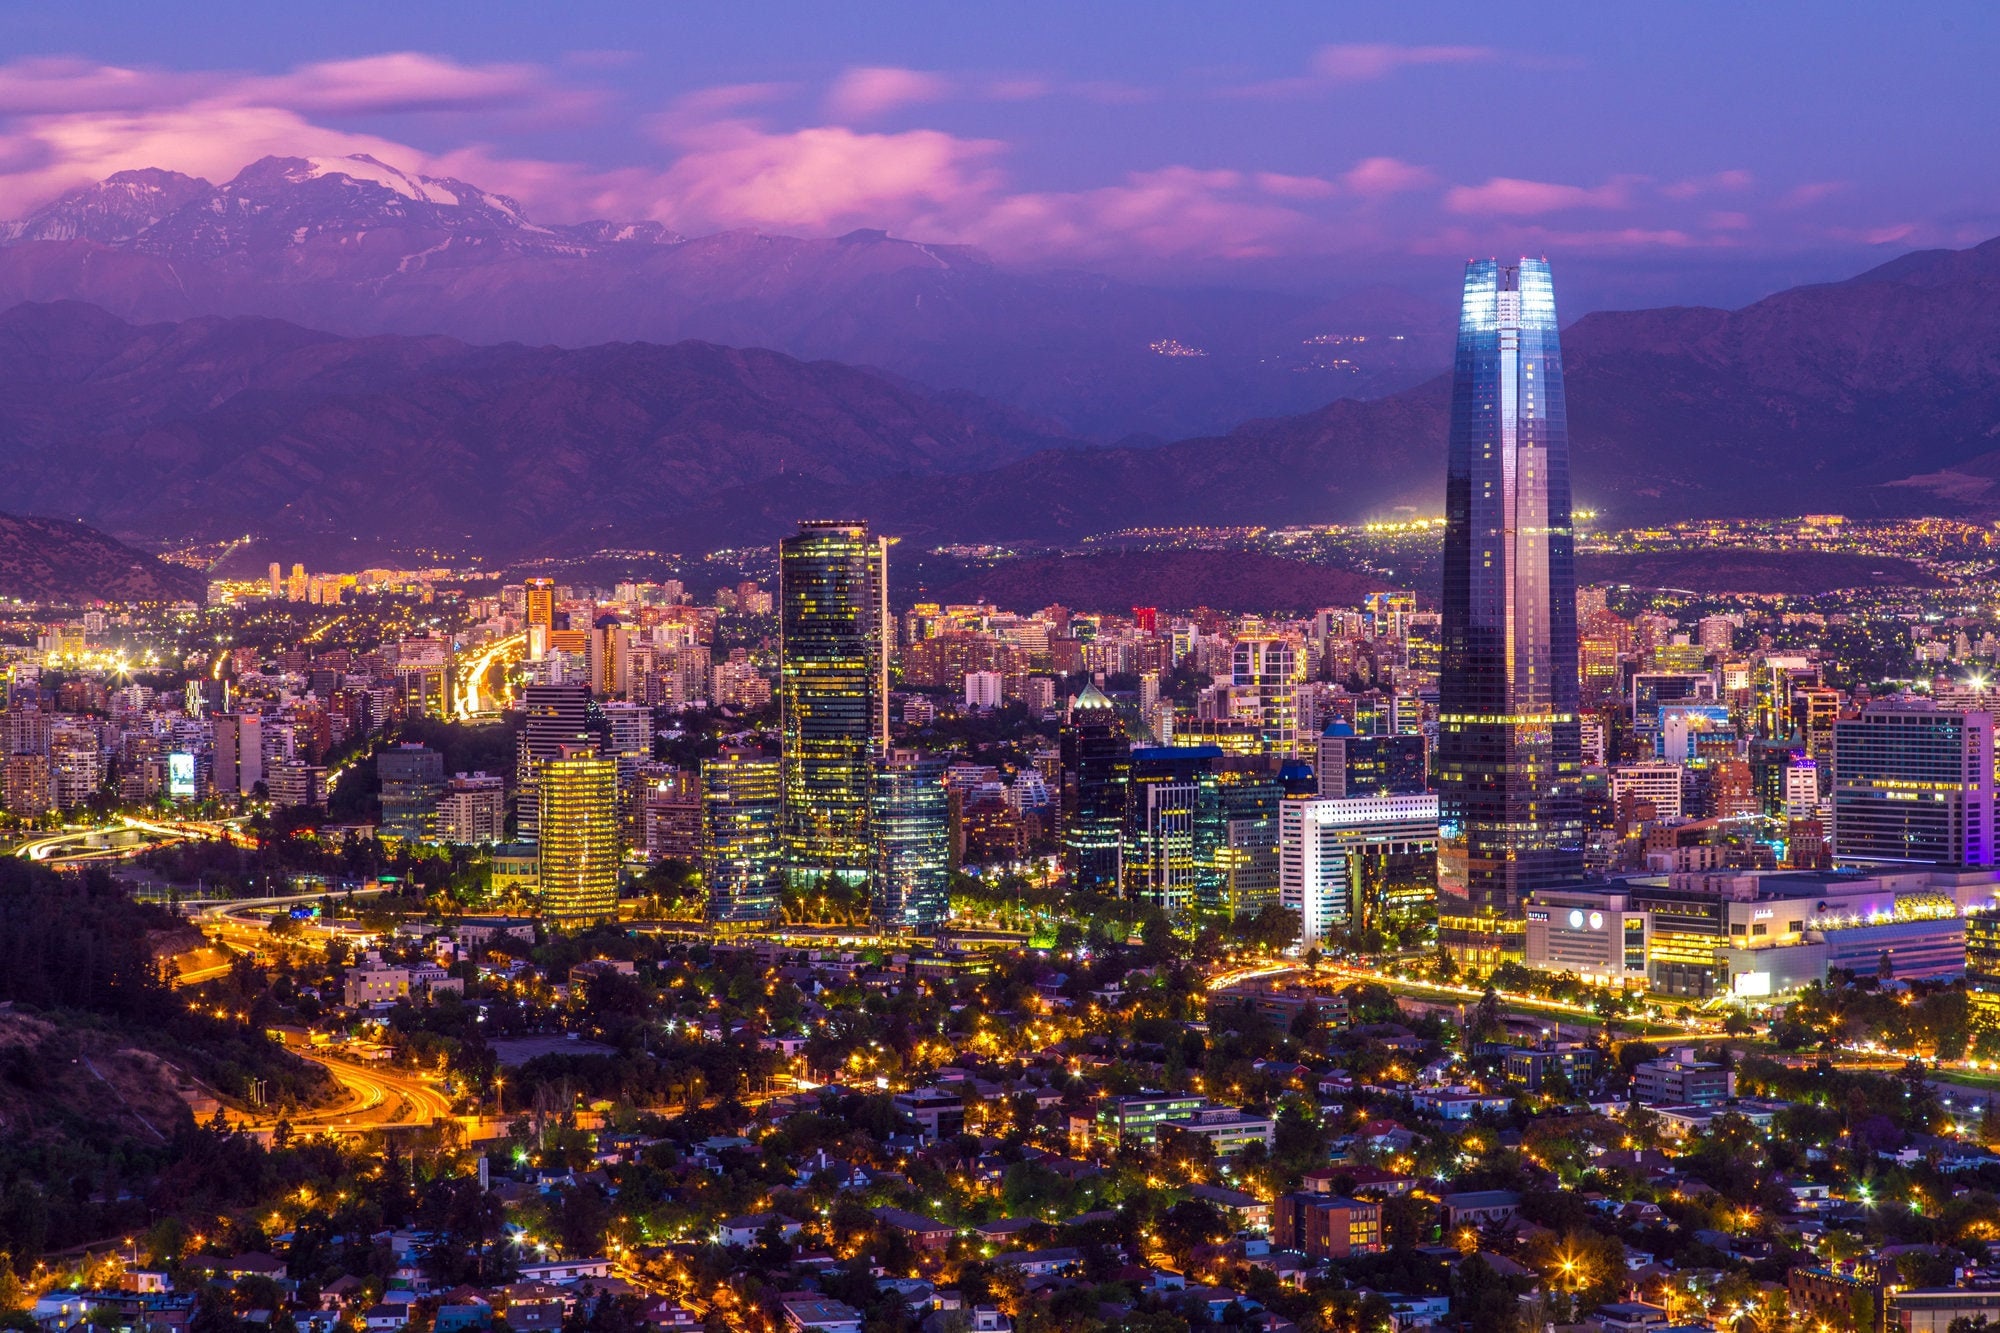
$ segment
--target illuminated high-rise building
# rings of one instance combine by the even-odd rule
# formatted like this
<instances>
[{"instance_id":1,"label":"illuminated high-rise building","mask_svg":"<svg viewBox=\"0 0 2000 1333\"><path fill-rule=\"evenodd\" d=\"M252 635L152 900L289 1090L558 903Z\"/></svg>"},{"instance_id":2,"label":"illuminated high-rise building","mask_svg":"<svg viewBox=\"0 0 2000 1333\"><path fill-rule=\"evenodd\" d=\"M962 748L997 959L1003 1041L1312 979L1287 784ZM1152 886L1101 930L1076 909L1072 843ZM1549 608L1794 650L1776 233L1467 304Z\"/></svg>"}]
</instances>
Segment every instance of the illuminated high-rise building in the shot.
<instances>
[{"instance_id":1,"label":"illuminated high-rise building","mask_svg":"<svg viewBox=\"0 0 2000 1333\"><path fill-rule=\"evenodd\" d=\"M431 841L437 838L440 800L445 784L443 754L421 744L405 743L382 748L375 756L382 810L382 832L408 841Z\"/></svg>"},{"instance_id":2,"label":"illuminated high-rise building","mask_svg":"<svg viewBox=\"0 0 2000 1333\"><path fill-rule=\"evenodd\" d=\"M1440 870L1444 888L1475 915L1516 917L1529 892L1582 880L1584 833L1581 794L1575 569L1563 374L1551 277L1547 261L1523 259L1516 264L1477 260L1467 266L1454 372L1447 479L1437 781L1445 843Z\"/></svg>"},{"instance_id":3,"label":"illuminated high-rise building","mask_svg":"<svg viewBox=\"0 0 2000 1333\"><path fill-rule=\"evenodd\" d=\"M595 744L589 724L590 699L587 687L580 684L528 685L524 691L525 724L517 739L516 799L517 835L522 841L538 841L540 806L537 793L541 764L560 755L565 748Z\"/></svg>"},{"instance_id":4,"label":"illuminated high-rise building","mask_svg":"<svg viewBox=\"0 0 2000 1333\"><path fill-rule=\"evenodd\" d=\"M524 621L527 626L539 626L546 631L554 628L555 595L554 579L537 577L524 579Z\"/></svg>"},{"instance_id":5,"label":"illuminated high-rise building","mask_svg":"<svg viewBox=\"0 0 2000 1333\"><path fill-rule=\"evenodd\" d=\"M1333 798L1423 793L1429 788L1425 739L1421 733L1357 735L1355 728L1342 720L1327 723L1319 740L1315 765L1316 795Z\"/></svg>"},{"instance_id":6,"label":"illuminated high-rise building","mask_svg":"<svg viewBox=\"0 0 2000 1333\"><path fill-rule=\"evenodd\" d=\"M1268 772L1225 769L1216 774L1221 829L1214 855L1217 870L1208 883L1209 895L1202 907L1240 917L1254 916L1265 906L1278 905L1278 811L1285 789L1278 777Z\"/></svg>"},{"instance_id":7,"label":"illuminated high-rise building","mask_svg":"<svg viewBox=\"0 0 2000 1333\"><path fill-rule=\"evenodd\" d=\"M550 648L555 614L555 585L551 578L529 578L524 580L523 597L523 628L526 639L527 656L530 661L539 662L546 656Z\"/></svg>"},{"instance_id":8,"label":"illuminated high-rise building","mask_svg":"<svg viewBox=\"0 0 2000 1333\"><path fill-rule=\"evenodd\" d=\"M1389 794L1335 798L1296 796L1283 799L1279 812L1279 875L1281 904L1301 913L1301 947L1316 947L1344 928L1393 934L1426 926L1435 909L1438 855L1438 800L1432 794Z\"/></svg>"},{"instance_id":9,"label":"illuminated high-rise building","mask_svg":"<svg viewBox=\"0 0 2000 1333\"><path fill-rule=\"evenodd\" d=\"M1215 746L1137 747L1130 752L1121 853L1124 896L1177 914L1216 901L1217 850L1223 836L1222 814L1215 769L1223 753Z\"/></svg>"},{"instance_id":10,"label":"illuminated high-rise building","mask_svg":"<svg viewBox=\"0 0 2000 1333\"><path fill-rule=\"evenodd\" d=\"M539 764L539 876L543 913L550 921L568 926L615 918L622 853L618 813L617 765L599 754L594 746L566 746L559 755Z\"/></svg>"},{"instance_id":11,"label":"illuminated high-rise building","mask_svg":"<svg viewBox=\"0 0 2000 1333\"><path fill-rule=\"evenodd\" d=\"M805 521L796 535L780 543L780 700L782 745L784 846L789 870L806 876L829 872L858 877L870 869L868 824L874 764L888 749L888 631L886 542L871 535L865 522Z\"/></svg>"},{"instance_id":12,"label":"illuminated high-rise building","mask_svg":"<svg viewBox=\"0 0 2000 1333\"><path fill-rule=\"evenodd\" d=\"M700 774L700 866L708 895L707 920L717 924L765 921L776 915L783 884L781 769L779 762L745 751L727 750L702 762Z\"/></svg>"},{"instance_id":13,"label":"illuminated high-rise building","mask_svg":"<svg viewBox=\"0 0 2000 1333\"><path fill-rule=\"evenodd\" d=\"M872 791L871 832L873 859L871 878L871 915L880 930L931 933L945 920L949 905L951 843L948 794L944 784L944 762L898 751L876 764Z\"/></svg>"},{"instance_id":14,"label":"illuminated high-rise building","mask_svg":"<svg viewBox=\"0 0 2000 1333\"><path fill-rule=\"evenodd\" d=\"M1245 635L1235 643L1232 656L1232 693L1252 700L1262 748L1271 753L1289 753L1296 739L1298 646L1291 639Z\"/></svg>"},{"instance_id":15,"label":"illuminated high-rise building","mask_svg":"<svg viewBox=\"0 0 2000 1333\"><path fill-rule=\"evenodd\" d=\"M1994 719L1989 711L1940 708L1935 701L1918 695L1873 701L1855 718L1834 723L1832 796L1834 856L1841 861L1911 861L1970 867L1995 865Z\"/></svg>"},{"instance_id":16,"label":"illuminated high-rise building","mask_svg":"<svg viewBox=\"0 0 2000 1333\"><path fill-rule=\"evenodd\" d=\"M1061 735L1061 759L1070 786L1063 803L1063 846L1065 862L1077 891L1115 896L1121 892L1124 825L1132 765L1130 741L1113 702L1093 685L1088 687L1074 700Z\"/></svg>"}]
</instances>

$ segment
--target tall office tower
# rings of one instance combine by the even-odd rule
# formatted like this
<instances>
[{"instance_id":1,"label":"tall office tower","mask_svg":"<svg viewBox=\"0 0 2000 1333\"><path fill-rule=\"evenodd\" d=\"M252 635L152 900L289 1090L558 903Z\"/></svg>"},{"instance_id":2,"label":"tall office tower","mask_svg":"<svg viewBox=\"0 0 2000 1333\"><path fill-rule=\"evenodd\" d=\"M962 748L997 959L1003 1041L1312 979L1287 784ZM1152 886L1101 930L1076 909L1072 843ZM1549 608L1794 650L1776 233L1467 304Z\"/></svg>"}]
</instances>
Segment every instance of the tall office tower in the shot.
<instances>
[{"instance_id":1,"label":"tall office tower","mask_svg":"<svg viewBox=\"0 0 2000 1333\"><path fill-rule=\"evenodd\" d=\"M1971 867L1994 865L1994 791L1993 718L1990 712L1941 709L1930 699L1906 696L1869 703L1858 718L1834 723L1832 810L1834 856L1841 861L1902 860Z\"/></svg>"},{"instance_id":2,"label":"tall office tower","mask_svg":"<svg viewBox=\"0 0 2000 1333\"><path fill-rule=\"evenodd\" d=\"M1357 735L1353 725L1337 720L1327 723L1319 740L1315 766L1317 796L1347 797L1421 793L1428 790L1426 740L1420 733Z\"/></svg>"},{"instance_id":3,"label":"tall office tower","mask_svg":"<svg viewBox=\"0 0 2000 1333\"><path fill-rule=\"evenodd\" d=\"M404 743L382 749L376 757L382 812L382 832L410 841L434 841L438 833L439 805L445 786L443 754L420 744Z\"/></svg>"},{"instance_id":4,"label":"tall office tower","mask_svg":"<svg viewBox=\"0 0 2000 1333\"><path fill-rule=\"evenodd\" d=\"M946 920L949 904L951 838L948 794L943 782L945 762L898 750L876 764L872 790L871 835L873 862L871 881L871 915L880 931L906 930L928 935Z\"/></svg>"},{"instance_id":5,"label":"tall office tower","mask_svg":"<svg viewBox=\"0 0 2000 1333\"><path fill-rule=\"evenodd\" d=\"M1093 685L1076 697L1061 733L1061 758L1071 786L1063 802L1064 823L1063 836L1064 859L1076 890L1116 897L1122 886L1122 838L1131 768L1131 747L1113 702Z\"/></svg>"},{"instance_id":6,"label":"tall office tower","mask_svg":"<svg viewBox=\"0 0 2000 1333\"><path fill-rule=\"evenodd\" d=\"M594 620L585 645L586 670L593 693L605 698L625 696L629 687L625 671L628 665L627 654L630 632L618 616L607 613Z\"/></svg>"},{"instance_id":7,"label":"tall office tower","mask_svg":"<svg viewBox=\"0 0 2000 1333\"><path fill-rule=\"evenodd\" d=\"M1279 888L1281 904L1301 913L1301 948L1316 947L1345 925L1391 934L1426 924L1436 905L1439 841L1438 798L1430 793L1345 798L1287 797L1279 808Z\"/></svg>"},{"instance_id":8,"label":"tall office tower","mask_svg":"<svg viewBox=\"0 0 2000 1333\"><path fill-rule=\"evenodd\" d=\"M1530 891L1582 880L1584 833L1581 796L1576 599L1566 411L1552 282L1547 261L1523 259L1516 266L1477 260L1467 266L1455 364L1448 457L1437 783L1446 842L1440 870L1445 889L1475 912L1516 917Z\"/></svg>"},{"instance_id":9,"label":"tall office tower","mask_svg":"<svg viewBox=\"0 0 2000 1333\"><path fill-rule=\"evenodd\" d=\"M263 767L262 718L260 714L217 714L213 720L214 781L218 795L249 796L264 777Z\"/></svg>"},{"instance_id":10,"label":"tall office tower","mask_svg":"<svg viewBox=\"0 0 2000 1333\"><path fill-rule=\"evenodd\" d=\"M618 814L616 765L590 745L572 745L539 765L539 875L543 916L563 926L615 919L622 852Z\"/></svg>"},{"instance_id":11,"label":"tall office tower","mask_svg":"<svg viewBox=\"0 0 2000 1333\"><path fill-rule=\"evenodd\" d=\"M1237 697L1252 699L1261 743L1268 753L1288 753L1296 740L1297 645L1285 638L1243 637L1233 647L1231 687Z\"/></svg>"},{"instance_id":12,"label":"tall office tower","mask_svg":"<svg viewBox=\"0 0 2000 1333\"><path fill-rule=\"evenodd\" d=\"M1263 907L1279 903L1278 842L1278 813L1285 789L1275 774L1226 768L1216 774L1221 831L1214 855L1216 870L1208 886L1212 896L1202 906L1237 917L1255 916Z\"/></svg>"},{"instance_id":13,"label":"tall office tower","mask_svg":"<svg viewBox=\"0 0 2000 1333\"><path fill-rule=\"evenodd\" d=\"M272 598L277 599L284 597L286 586L280 562L273 561L268 564L268 579L269 593Z\"/></svg>"},{"instance_id":14,"label":"tall office tower","mask_svg":"<svg viewBox=\"0 0 2000 1333\"><path fill-rule=\"evenodd\" d=\"M289 574L286 591L287 600L302 602L306 600L309 587L308 576L302 564L294 563Z\"/></svg>"},{"instance_id":15,"label":"tall office tower","mask_svg":"<svg viewBox=\"0 0 2000 1333\"><path fill-rule=\"evenodd\" d=\"M783 767L784 847L788 871L807 874L830 872L858 878L870 868L868 817L874 763L888 748L888 680L890 618L887 609L886 542L871 535L865 522L804 521L798 534L779 543L781 760Z\"/></svg>"},{"instance_id":16,"label":"tall office tower","mask_svg":"<svg viewBox=\"0 0 2000 1333\"><path fill-rule=\"evenodd\" d=\"M708 893L707 920L716 924L765 921L776 915L783 886L782 787L780 762L738 750L728 750L701 763L700 866Z\"/></svg>"},{"instance_id":17,"label":"tall office tower","mask_svg":"<svg viewBox=\"0 0 2000 1333\"><path fill-rule=\"evenodd\" d=\"M538 626L547 631L554 629L555 595L555 584L552 578L526 578L524 582L524 624L529 627Z\"/></svg>"},{"instance_id":18,"label":"tall office tower","mask_svg":"<svg viewBox=\"0 0 2000 1333\"><path fill-rule=\"evenodd\" d=\"M528 685L524 690L525 724L517 742L516 796L517 836L521 841L538 841L540 807L538 789L540 764L559 756L565 748L593 744L589 723L589 690L582 684Z\"/></svg>"},{"instance_id":19,"label":"tall office tower","mask_svg":"<svg viewBox=\"0 0 2000 1333\"><path fill-rule=\"evenodd\" d=\"M641 765L652 760L654 738L654 715L652 707L643 703L614 702L600 705L606 726L606 752L617 762L622 790L630 790L636 779Z\"/></svg>"},{"instance_id":20,"label":"tall office tower","mask_svg":"<svg viewBox=\"0 0 2000 1333\"><path fill-rule=\"evenodd\" d=\"M1223 753L1215 746L1139 747L1131 751L1122 850L1123 896L1178 914L1216 899L1217 849L1222 840L1222 817L1215 767Z\"/></svg>"}]
</instances>

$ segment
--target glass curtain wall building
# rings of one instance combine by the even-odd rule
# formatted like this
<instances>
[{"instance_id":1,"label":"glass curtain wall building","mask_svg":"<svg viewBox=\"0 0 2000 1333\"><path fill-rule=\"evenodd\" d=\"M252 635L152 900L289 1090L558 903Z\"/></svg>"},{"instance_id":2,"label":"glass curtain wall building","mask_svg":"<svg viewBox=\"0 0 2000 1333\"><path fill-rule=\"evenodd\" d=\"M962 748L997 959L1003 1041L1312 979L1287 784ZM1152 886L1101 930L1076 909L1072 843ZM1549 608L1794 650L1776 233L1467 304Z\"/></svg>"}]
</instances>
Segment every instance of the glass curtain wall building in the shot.
<instances>
[{"instance_id":1,"label":"glass curtain wall building","mask_svg":"<svg viewBox=\"0 0 2000 1333\"><path fill-rule=\"evenodd\" d=\"M808 877L829 872L856 879L870 870L869 815L874 764L888 748L888 629L886 547L862 522L806 521L796 535L780 543L780 700L782 739L784 848L789 871Z\"/></svg>"},{"instance_id":2,"label":"glass curtain wall building","mask_svg":"<svg viewBox=\"0 0 2000 1333\"><path fill-rule=\"evenodd\" d=\"M1071 784L1064 803L1064 859L1078 891L1117 896L1123 880L1123 836L1126 805L1132 765L1131 746L1113 702L1092 684L1076 697L1061 735L1062 762Z\"/></svg>"},{"instance_id":3,"label":"glass curtain wall building","mask_svg":"<svg viewBox=\"0 0 2000 1333\"><path fill-rule=\"evenodd\" d=\"M783 885L783 861L781 845L781 763L742 751L727 750L700 763L700 864L708 897L706 916L711 924L762 922L777 916Z\"/></svg>"},{"instance_id":4,"label":"glass curtain wall building","mask_svg":"<svg viewBox=\"0 0 2000 1333\"><path fill-rule=\"evenodd\" d=\"M1552 279L1547 261L1524 259L1513 265L1490 260L1468 263L1455 361L1448 455L1437 781L1442 827L1441 886L1478 916L1517 917L1530 891L1579 882L1584 876L1577 654L1576 595L1566 410Z\"/></svg>"},{"instance_id":5,"label":"glass curtain wall building","mask_svg":"<svg viewBox=\"0 0 2000 1333\"><path fill-rule=\"evenodd\" d=\"M871 917L882 931L912 931L922 934L933 932L948 916L951 863L951 843L948 794L944 784L945 762L898 750L876 766L873 789L872 832L874 862L871 880Z\"/></svg>"}]
</instances>

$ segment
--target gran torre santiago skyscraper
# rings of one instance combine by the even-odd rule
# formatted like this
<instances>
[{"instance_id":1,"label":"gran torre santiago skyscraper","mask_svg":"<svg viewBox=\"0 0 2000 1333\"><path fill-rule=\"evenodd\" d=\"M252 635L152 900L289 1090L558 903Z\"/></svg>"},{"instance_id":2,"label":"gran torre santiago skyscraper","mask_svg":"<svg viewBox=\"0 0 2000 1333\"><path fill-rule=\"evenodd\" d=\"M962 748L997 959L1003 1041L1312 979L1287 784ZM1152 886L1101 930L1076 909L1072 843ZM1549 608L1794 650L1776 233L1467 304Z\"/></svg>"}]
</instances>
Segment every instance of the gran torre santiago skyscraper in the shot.
<instances>
[{"instance_id":1,"label":"gran torre santiago skyscraper","mask_svg":"<svg viewBox=\"0 0 2000 1333\"><path fill-rule=\"evenodd\" d=\"M1443 630L1437 770L1442 824L1440 927L1449 935L1453 924L1491 936L1519 917L1529 892L1583 879L1576 591L1566 411L1558 329L1549 264L1524 258L1517 263L1474 261L1467 265L1455 363L1449 438L1442 606Z\"/></svg>"}]
</instances>

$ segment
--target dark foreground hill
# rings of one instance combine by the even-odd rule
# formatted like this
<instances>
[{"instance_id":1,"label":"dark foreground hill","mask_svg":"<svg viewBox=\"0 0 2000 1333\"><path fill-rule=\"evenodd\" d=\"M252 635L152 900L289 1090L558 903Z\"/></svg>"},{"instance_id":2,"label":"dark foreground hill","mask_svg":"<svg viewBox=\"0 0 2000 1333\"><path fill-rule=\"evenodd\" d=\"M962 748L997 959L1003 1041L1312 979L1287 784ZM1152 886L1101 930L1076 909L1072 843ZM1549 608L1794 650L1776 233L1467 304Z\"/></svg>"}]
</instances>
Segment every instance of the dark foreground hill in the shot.
<instances>
[{"instance_id":1,"label":"dark foreground hill","mask_svg":"<svg viewBox=\"0 0 2000 1333\"><path fill-rule=\"evenodd\" d=\"M20 601L73 604L92 598L114 601L147 602L201 601L207 582L197 571L157 559L76 521L0 514L0 596Z\"/></svg>"}]
</instances>

